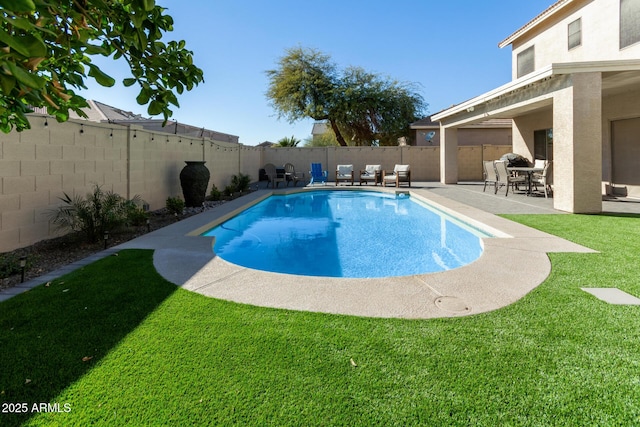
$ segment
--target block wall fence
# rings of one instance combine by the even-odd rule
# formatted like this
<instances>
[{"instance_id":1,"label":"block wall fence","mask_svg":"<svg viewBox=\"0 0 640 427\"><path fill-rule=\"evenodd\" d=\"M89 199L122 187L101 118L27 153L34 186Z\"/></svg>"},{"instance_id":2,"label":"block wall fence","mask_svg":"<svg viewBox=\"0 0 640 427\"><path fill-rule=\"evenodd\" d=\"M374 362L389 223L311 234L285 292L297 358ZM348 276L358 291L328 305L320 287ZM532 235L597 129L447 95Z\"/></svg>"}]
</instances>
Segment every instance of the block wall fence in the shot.
<instances>
[{"instance_id":1,"label":"block wall fence","mask_svg":"<svg viewBox=\"0 0 640 427\"><path fill-rule=\"evenodd\" d=\"M49 222L46 213L60 205L60 199L65 193L70 195L90 193L95 184L128 198L138 195L154 210L164 208L167 197L183 197L178 175L188 160L204 160L211 173L208 193L214 184L220 191L229 184L233 175L240 173L249 175L254 183L258 180L259 169L267 163L278 165L293 163L297 171L307 174L311 162L320 162L329 172L330 181L337 164L353 164L357 171L367 164L382 164L383 168L391 170L395 164L411 164L412 181L439 181L439 147L333 147L311 148L270 148L247 146L182 135L147 131L139 127L81 121L57 122L51 117L35 115L31 117L31 130L0 135L0 253L10 251L61 234ZM509 145L459 146L459 181L482 180L482 160L495 160L512 149Z\"/></svg>"}]
</instances>

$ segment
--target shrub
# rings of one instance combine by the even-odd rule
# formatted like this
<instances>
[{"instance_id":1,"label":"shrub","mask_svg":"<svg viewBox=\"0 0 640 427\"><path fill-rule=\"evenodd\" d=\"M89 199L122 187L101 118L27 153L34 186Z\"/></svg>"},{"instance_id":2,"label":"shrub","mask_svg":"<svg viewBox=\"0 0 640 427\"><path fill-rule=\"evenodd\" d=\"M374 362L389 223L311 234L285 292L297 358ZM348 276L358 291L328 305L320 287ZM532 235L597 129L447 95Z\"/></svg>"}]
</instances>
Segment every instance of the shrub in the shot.
<instances>
[{"instance_id":1,"label":"shrub","mask_svg":"<svg viewBox=\"0 0 640 427\"><path fill-rule=\"evenodd\" d=\"M130 204L137 205L142 200L137 195L132 200L127 200L121 196L111 191L104 192L99 185L95 184L93 191L84 197L76 194L72 197L65 193L61 200L63 205L55 209L48 211L49 220L58 228L67 229L84 233L88 241L94 242L103 236L105 232L109 232L126 222Z\"/></svg>"},{"instance_id":2,"label":"shrub","mask_svg":"<svg viewBox=\"0 0 640 427\"><path fill-rule=\"evenodd\" d=\"M232 185L228 185L224 188L223 193L223 195L226 197L232 197L232 196L235 191L235 187Z\"/></svg>"},{"instance_id":3,"label":"shrub","mask_svg":"<svg viewBox=\"0 0 640 427\"><path fill-rule=\"evenodd\" d=\"M126 222L128 225L139 226L144 225L149 217L148 213L144 211L144 209L137 204L132 201L128 201L126 208Z\"/></svg>"},{"instance_id":4,"label":"shrub","mask_svg":"<svg viewBox=\"0 0 640 427\"><path fill-rule=\"evenodd\" d=\"M181 199L178 197L168 197L166 201L166 207L169 212L170 213L176 215L182 215L185 207L185 202Z\"/></svg>"},{"instance_id":5,"label":"shrub","mask_svg":"<svg viewBox=\"0 0 640 427\"><path fill-rule=\"evenodd\" d=\"M231 185L234 189L234 191L244 192L248 191L251 180L250 176L241 173L232 176Z\"/></svg>"},{"instance_id":6,"label":"shrub","mask_svg":"<svg viewBox=\"0 0 640 427\"><path fill-rule=\"evenodd\" d=\"M219 201L221 198L222 194L217 188L215 185L216 184L213 184L208 199L212 201Z\"/></svg>"}]
</instances>

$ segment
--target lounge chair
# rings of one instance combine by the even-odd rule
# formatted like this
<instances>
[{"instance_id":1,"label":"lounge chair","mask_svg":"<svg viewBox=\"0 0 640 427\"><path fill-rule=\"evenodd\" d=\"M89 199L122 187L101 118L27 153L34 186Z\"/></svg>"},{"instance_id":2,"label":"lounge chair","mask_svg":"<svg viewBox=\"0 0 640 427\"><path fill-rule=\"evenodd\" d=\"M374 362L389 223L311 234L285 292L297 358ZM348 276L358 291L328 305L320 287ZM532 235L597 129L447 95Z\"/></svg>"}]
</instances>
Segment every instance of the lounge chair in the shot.
<instances>
[{"instance_id":1,"label":"lounge chair","mask_svg":"<svg viewBox=\"0 0 640 427\"><path fill-rule=\"evenodd\" d=\"M285 172L286 185L288 186L289 182L293 182L294 186L297 186L297 181L304 182L305 178L303 173L296 173L294 165L290 163L286 163L284 166Z\"/></svg>"},{"instance_id":2,"label":"lounge chair","mask_svg":"<svg viewBox=\"0 0 640 427\"><path fill-rule=\"evenodd\" d=\"M488 184L493 185L494 187L494 194L497 193L498 185L498 180L495 168L493 161L483 161L484 177L484 185L483 192L485 191Z\"/></svg>"},{"instance_id":3,"label":"lounge chair","mask_svg":"<svg viewBox=\"0 0 640 427\"><path fill-rule=\"evenodd\" d=\"M313 185L317 182L322 182L325 186L327 181L328 172L325 170L323 171L321 163L312 163L311 166L310 176L310 180L309 185Z\"/></svg>"},{"instance_id":4,"label":"lounge chair","mask_svg":"<svg viewBox=\"0 0 640 427\"><path fill-rule=\"evenodd\" d=\"M407 183L410 188L411 184L411 178L410 165L402 165L396 164L393 173L387 175L385 171L382 171L382 185L385 186L388 184L393 184L397 187L399 187L400 183Z\"/></svg>"},{"instance_id":5,"label":"lounge chair","mask_svg":"<svg viewBox=\"0 0 640 427\"><path fill-rule=\"evenodd\" d=\"M268 179L267 188L271 182L272 188L276 188L280 182L285 182L285 176L284 172L278 173L276 167L272 164L269 163L264 166L265 173Z\"/></svg>"},{"instance_id":6,"label":"lounge chair","mask_svg":"<svg viewBox=\"0 0 640 427\"><path fill-rule=\"evenodd\" d=\"M503 186L506 186L505 198L508 194L510 185L514 190L518 188L519 184L527 184L529 179L525 176L513 176L507 169L507 162L503 160L500 161L495 161L494 163L498 180L497 181L497 186L496 191Z\"/></svg>"},{"instance_id":7,"label":"lounge chair","mask_svg":"<svg viewBox=\"0 0 640 427\"><path fill-rule=\"evenodd\" d=\"M363 182L367 183L368 182L373 181L375 186L376 185L381 182L381 177L382 169L381 165L366 165L364 170L360 170L359 181L359 185L362 185Z\"/></svg>"},{"instance_id":8,"label":"lounge chair","mask_svg":"<svg viewBox=\"0 0 640 427\"><path fill-rule=\"evenodd\" d=\"M336 174L335 185L337 186L340 181L350 182L353 186L354 179L353 164L347 165L337 165L336 170Z\"/></svg>"}]
</instances>

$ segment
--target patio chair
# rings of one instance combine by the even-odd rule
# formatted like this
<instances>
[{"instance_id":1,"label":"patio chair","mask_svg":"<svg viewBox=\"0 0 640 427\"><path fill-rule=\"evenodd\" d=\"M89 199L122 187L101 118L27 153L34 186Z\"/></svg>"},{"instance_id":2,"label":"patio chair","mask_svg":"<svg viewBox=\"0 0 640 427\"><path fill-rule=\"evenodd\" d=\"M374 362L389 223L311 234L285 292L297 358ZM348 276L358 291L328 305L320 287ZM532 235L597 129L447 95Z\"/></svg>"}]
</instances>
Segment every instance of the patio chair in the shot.
<instances>
[{"instance_id":1,"label":"patio chair","mask_svg":"<svg viewBox=\"0 0 640 427\"><path fill-rule=\"evenodd\" d=\"M537 192L537 186L542 185L544 192L545 198L548 198L548 193L552 193L551 183L552 181L552 171L551 162L546 162L542 173L533 173L531 180L531 185L533 185Z\"/></svg>"},{"instance_id":2,"label":"patio chair","mask_svg":"<svg viewBox=\"0 0 640 427\"><path fill-rule=\"evenodd\" d=\"M388 175L386 173L383 169L382 174L382 185L385 186L388 184L395 184L396 187L400 187L400 183L407 183L410 188L411 184L411 178L410 165L402 165L396 164L393 173Z\"/></svg>"},{"instance_id":3,"label":"patio chair","mask_svg":"<svg viewBox=\"0 0 640 427\"><path fill-rule=\"evenodd\" d=\"M336 174L335 185L337 186L340 181L350 182L353 186L354 179L353 164L347 165L337 165L336 170Z\"/></svg>"},{"instance_id":4,"label":"patio chair","mask_svg":"<svg viewBox=\"0 0 640 427\"><path fill-rule=\"evenodd\" d=\"M368 182L373 181L375 186L376 185L381 182L381 177L382 169L381 165L366 165L364 170L360 170L359 181L359 185L362 185L363 182L367 183Z\"/></svg>"},{"instance_id":5,"label":"patio chair","mask_svg":"<svg viewBox=\"0 0 640 427\"><path fill-rule=\"evenodd\" d=\"M489 184L494 186L494 194L498 193L497 192L498 186L498 180L495 168L493 161L483 161L484 177L484 186L483 191L484 193L488 184Z\"/></svg>"},{"instance_id":6,"label":"patio chair","mask_svg":"<svg viewBox=\"0 0 640 427\"><path fill-rule=\"evenodd\" d=\"M322 182L325 186L327 181L328 172L322 169L321 163L312 163L311 166L310 176L310 180L309 185L313 185L317 182Z\"/></svg>"},{"instance_id":7,"label":"patio chair","mask_svg":"<svg viewBox=\"0 0 640 427\"><path fill-rule=\"evenodd\" d=\"M284 172L279 173L274 165L269 163L264 166L265 173L268 179L267 188L271 182L272 188L276 188L280 182L285 182L285 176Z\"/></svg>"},{"instance_id":8,"label":"patio chair","mask_svg":"<svg viewBox=\"0 0 640 427\"><path fill-rule=\"evenodd\" d=\"M496 191L503 186L506 186L505 198L508 194L510 185L514 190L519 188L519 184L527 184L529 179L525 176L513 176L507 169L507 162L503 160L494 162L496 172L497 176L497 186Z\"/></svg>"},{"instance_id":9,"label":"patio chair","mask_svg":"<svg viewBox=\"0 0 640 427\"><path fill-rule=\"evenodd\" d=\"M289 163L284 164L285 173L286 185L288 186L289 182L293 182L294 186L297 186L297 182L304 182L305 178L303 173L297 173L293 164Z\"/></svg>"}]
</instances>

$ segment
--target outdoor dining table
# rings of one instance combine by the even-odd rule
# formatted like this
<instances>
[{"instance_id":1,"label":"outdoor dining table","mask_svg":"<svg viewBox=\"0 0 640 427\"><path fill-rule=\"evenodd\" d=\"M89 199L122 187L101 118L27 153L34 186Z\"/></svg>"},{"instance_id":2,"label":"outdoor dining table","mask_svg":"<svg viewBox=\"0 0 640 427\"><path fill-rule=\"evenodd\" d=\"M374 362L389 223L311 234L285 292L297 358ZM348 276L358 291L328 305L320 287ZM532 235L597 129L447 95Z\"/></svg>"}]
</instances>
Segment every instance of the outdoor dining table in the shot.
<instances>
[{"instance_id":1,"label":"outdoor dining table","mask_svg":"<svg viewBox=\"0 0 640 427\"><path fill-rule=\"evenodd\" d=\"M531 193L531 189L532 175L537 172L542 173L544 170L544 168L538 167L507 167L508 172L521 172L527 174L527 186L528 184L527 193L528 197Z\"/></svg>"}]
</instances>

